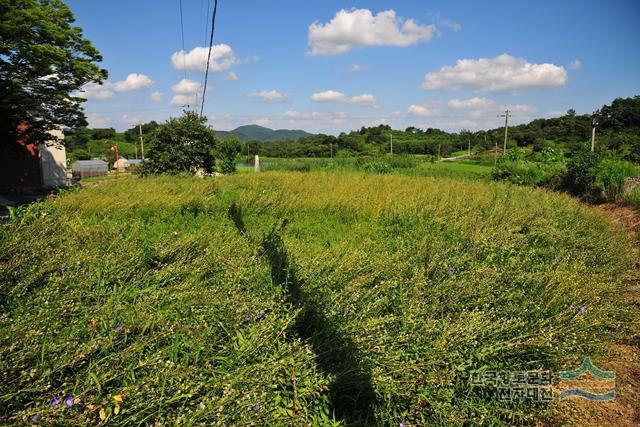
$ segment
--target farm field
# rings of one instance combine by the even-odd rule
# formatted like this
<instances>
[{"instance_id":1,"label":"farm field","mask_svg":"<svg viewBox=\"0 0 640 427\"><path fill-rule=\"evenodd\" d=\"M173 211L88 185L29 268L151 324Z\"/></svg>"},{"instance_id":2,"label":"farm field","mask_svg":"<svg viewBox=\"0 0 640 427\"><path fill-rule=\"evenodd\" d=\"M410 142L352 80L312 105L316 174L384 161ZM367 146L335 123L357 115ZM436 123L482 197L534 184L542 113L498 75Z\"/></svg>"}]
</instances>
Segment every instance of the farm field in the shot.
<instances>
[{"instance_id":1,"label":"farm field","mask_svg":"<svg viewBox=\"0 0 640 427\"><path fill-rule=\"evenodd\" d=\"M311 170L307 172L276 171L203 179L179 176L144 178L125 176L20 209L12 223L0 229L0 304L0 423L17 424L38 416L42 425L134 425L150 423L185 425L500 425L552 423L567 408L558 403L506 403L497 401L495 389L470 385L470 373L475 370L575 369L587 354L597 363L609 360L609 344L621 342L638 321L638 312L626 298L635 260L632 237L603 214L565 195L542 190L461 178L442 179L414 174ZM478 165L424 165L417 168L472 168ZM72 396L71 408L62 402Z\"/></svg>"}]
</instances>

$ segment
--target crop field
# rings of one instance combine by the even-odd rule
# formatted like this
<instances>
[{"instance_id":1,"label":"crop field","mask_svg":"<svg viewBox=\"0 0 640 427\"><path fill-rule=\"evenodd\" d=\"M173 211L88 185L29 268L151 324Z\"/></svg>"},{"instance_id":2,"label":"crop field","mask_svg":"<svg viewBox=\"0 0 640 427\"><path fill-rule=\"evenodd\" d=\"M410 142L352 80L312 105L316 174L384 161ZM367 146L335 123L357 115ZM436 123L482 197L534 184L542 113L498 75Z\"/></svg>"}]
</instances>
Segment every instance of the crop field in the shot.
<instances>
[{"instance_id":1,"label":"crop field","mask_svg":"<svg viewBox=\"0 0 640 427\"><path fill-rule=\"evenodd\" d=\"M509 403L497 401L495 389L470 385L472 370L575 369L586 354L597 360L607 355L607 344L620 341L638 314L624 299L633 262L631 237L601 213L563 194L491 182L391 173L312 170L308 172L277 171L202 179L178 176L147 178L125 176L81 189L18 210L11 224L0 228L0 423L27 424L36 416L42 425L298 425L501 425L551 423L562 411L559 403ZM415 168L444 168L425 164Z\"/></svg>"}]
</instances>

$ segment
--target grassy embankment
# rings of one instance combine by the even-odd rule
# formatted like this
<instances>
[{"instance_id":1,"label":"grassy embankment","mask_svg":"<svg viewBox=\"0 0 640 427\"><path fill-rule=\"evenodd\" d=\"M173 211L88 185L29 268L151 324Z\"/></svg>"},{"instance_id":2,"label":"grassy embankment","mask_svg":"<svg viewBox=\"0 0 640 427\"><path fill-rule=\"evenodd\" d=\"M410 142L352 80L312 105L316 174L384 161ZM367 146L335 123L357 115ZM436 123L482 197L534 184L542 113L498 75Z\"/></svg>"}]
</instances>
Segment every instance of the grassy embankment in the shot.
<instances>
[{"instance_id":1,"label":"grassy embankment","mask_svg":"<svg viewBox=\"0 0 640 427\"><path fill-rule=\"evenodd\" d=\"M623 303L632 241L601 214L562 194L492 183L409 176L314 172L308 173L274 172L207 179L168 177L141 179L128 176L23 209L18 220L0 231L0 289L2 308L0 323L0 422L14 423L40 414L42 424L73 425L100 422L101 417L118 426L143 423L293 425L348 423L368 425L497 424L531 423L554 415L555 404L497 403L494 390L469 386L469 372L474 369L574 369L585 355L603 356L606 344L619 338L636 315ZM70 395L82 401L67 409L61 400ZM60 399L59 410L48 405L54 395ZM583 314L570 306L585 306Z\"/></svg>"}]
</instances>

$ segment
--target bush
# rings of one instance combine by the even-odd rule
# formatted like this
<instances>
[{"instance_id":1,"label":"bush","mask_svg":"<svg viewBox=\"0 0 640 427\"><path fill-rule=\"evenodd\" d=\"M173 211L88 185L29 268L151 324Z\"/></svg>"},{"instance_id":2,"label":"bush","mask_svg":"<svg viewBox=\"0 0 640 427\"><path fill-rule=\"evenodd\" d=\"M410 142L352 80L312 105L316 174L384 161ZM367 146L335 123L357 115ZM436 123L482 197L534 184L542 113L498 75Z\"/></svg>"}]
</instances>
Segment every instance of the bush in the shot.
<instances>
[{"instance_id":1,"label":"bush","mask_svg":"<svg viewBox=\"0 0 640 427\"><path fill-rule=\"evenodd\" d=\"M391 172L392 168L390 164L384 161L378 160L374 160L365 163L362 165L362 169L368 172L382 174L387 174Z\"/></svg>"},{"instance_id":2,"label":"bush","mask_svg":"<svg viewBox=\"0 0 640 427\"><path fill-rule=\"evenodd\" d=\"M627 178L638 174L638 166L629 162L608 158L604 158L601 152L582 151L575 154L567 164L567 173L564 180L564 186L572 193L583 197L587 200L594 201L614 200L622 196Z\"/></svg>"},{"instance_id":3,"label":"bush","mask_svg":"<svg viewBox=\"0 0 640 427\"><path fill-rule=\"evenodd\" d=\"M522 160L510 160L502 157L498 162L492 173L493 179L505 181L519 185L537 186L551 188L560 188L566 169L564 164L559 162L539 163Z\"/></svg>"}]
</instances>

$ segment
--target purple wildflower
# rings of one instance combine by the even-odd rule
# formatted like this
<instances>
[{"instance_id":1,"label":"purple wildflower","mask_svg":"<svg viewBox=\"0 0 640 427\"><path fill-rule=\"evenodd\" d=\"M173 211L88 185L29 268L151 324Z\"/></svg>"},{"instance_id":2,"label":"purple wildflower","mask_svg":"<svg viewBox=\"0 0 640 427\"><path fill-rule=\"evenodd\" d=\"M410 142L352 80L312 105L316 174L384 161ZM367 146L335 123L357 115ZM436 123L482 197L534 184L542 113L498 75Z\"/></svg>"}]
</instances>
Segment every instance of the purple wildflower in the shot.
<instances>
[{"instance_id":1,"label":"purple wildflower","mask_svg":"<svg viewBox=\"0 0 640 427\"><path fill-rule=\"evenodd\" d=\"M400 422L399 425L399 427L405 427L405 424L402 422Z\"/></svg>"},{"instance_id":2,"label":"purple wildflower","mask_svg":"<svg viewBox=\"0 0 640 427\"><path fill-rule=\"evenodd\" d=\"M52 396L49 402L49 406L53 408L59 408L59 405L60 401L56 396Z\"/></svg>"},{"instance_id":3,"label":"purple wildflower","mask_svg":"<svg viewBox=\"0 0 640 427\"><path fill-rule=\"evenodd\" d=\"M32 419L32 423L35 425L39 424L41 419L41 414L37 413L39 414L35 414Z\"/></svg>"},{"instance_id":4,"label":"purple wildflower","mask_svg":"<svg viewBox=\"0 0 640 427\"><path fill-rule=\"evenodd\" d=\"M587 309L583 306L580 306L578 309L578 311L582 314L584 314L586 310Z\"/></svg>"},{"instance_id":5,"label":"purple wildflower","mask_svg":"<svg viewBox=\"0 0 640 427\"><path fill-rule=\"evenodd\" d=\"M120 325L116 325L115 330L116 332L120 332L122 330L122 326Z\"/></svg>"},{"instance_id":6,"label":"purple wildflower","mask_svg":"<svg viewBox=\"0 0 640 427\"><path fill-rule=\"evenodd\" d=\"M427 302L423 299L421 302L421 305L425 305L426 303Z\"/></svg>"},{"instance_id":7,"label":"purple wildflower","mask_svg":"<svg viewBox=\"0 0 640 427\"><path fill-rule=\"evenodd\" d=\"M246 317L245 315L245 322L251 322L253 318L252 317L251 315L247 315Z\"/></svg>"},{"instance_id":8,"label":"purple wildflower","mask_svg":"<svg viewBox=\"0 0 640 427\"><path fill-rule=\"evenodd\" d=\"M255 409L256 411L260 409L260 404L257 402L254 407L254 411Z\"/></svg>"},{"instance_id":9,"label":"purple wildflower","mask_svg":"<svg viewBox=\"0 0 640 427\"><path fill-rule=\"evenodd\" d=\"M65 267L61 267L60 270L60 271L63 275L66 270L66 269Z\"/></svg>"},{"instance_id":10,"label":"purple wildflower","mask_svg":"<svg viewBox=\"0 0 640 427\"><path fill-rule=\"evenodd\" d=\"M257 319L262 320L264 318L264 314L263 312L259 312L257 316Z\"/></svg>"},{"instance_id":11,"label":"purple wildflower","mask_svg":"<svg viewBox=\"0 0 640 427\"><path fill-rule=\"evenodd\" d=\"M454 274L456 270L454 269L456 268L451 267L450 269L449 267L449 272L450 274Z\"/></svg>"},{"instance_id":12,"label":"purple wildflower","mask_svg":"<svg viewBox=\"0 0 640 427\"><path fill-rule=\"evenodd\" d=\"M64 404L68 407L72 407L74 403L74 399L73 396L70 396L64 399Z\"/></svg>"}]
</instances>

